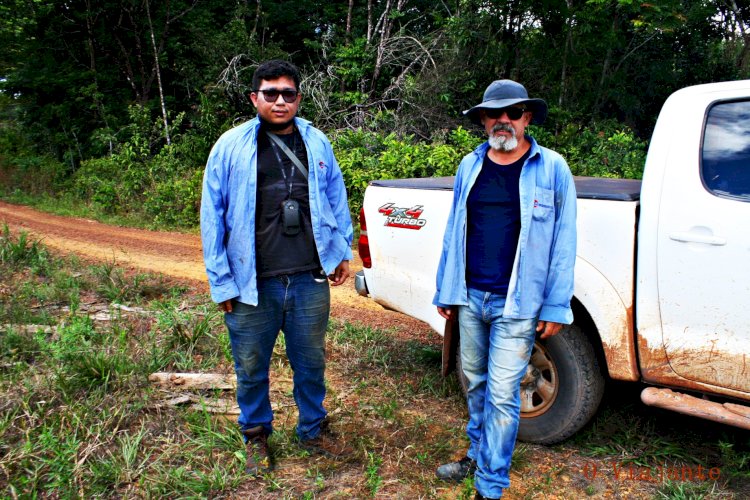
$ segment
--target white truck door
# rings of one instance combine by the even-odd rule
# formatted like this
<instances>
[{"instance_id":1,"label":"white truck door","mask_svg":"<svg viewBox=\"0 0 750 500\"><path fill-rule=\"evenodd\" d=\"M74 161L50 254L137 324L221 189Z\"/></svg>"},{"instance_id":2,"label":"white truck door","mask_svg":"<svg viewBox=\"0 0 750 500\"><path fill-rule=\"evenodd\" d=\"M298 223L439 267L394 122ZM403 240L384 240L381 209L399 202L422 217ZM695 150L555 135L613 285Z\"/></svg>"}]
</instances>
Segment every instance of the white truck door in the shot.
<instances>
[{"instance_id":1,"label":"white truck door","mask_svg":"<svg viewBox=\"0 0 750 500\"><path fill-rule=\"evenodd\" d=\"M671 368L680 376L698 382L750 392L750 100L720 100L714 95L700 95L689 105L697 115L675 125L673 146L670 151L662 189L657 236L657 277L663 344Z\"/></svg>"}]
</instances>

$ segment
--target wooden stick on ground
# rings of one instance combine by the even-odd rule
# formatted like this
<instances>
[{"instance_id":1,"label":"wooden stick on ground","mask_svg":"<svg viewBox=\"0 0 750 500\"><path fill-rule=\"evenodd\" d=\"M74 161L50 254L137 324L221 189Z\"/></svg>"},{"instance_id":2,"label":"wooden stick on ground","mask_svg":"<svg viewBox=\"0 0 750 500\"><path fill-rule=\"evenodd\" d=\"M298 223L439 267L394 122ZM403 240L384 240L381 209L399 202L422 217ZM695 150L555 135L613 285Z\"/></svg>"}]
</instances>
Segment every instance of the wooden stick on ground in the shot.
<instances>
[{"instance_id":1,"label":"wooden stick on ground","mask_svg":"<svg viewBox=\"0 0 750 500\"><path fill-rule=\"evenodd\" d=\"M236 379L234 374L193 373L180 373L156 372L148 376L150 382L162 388L171 389L177 388L182 389L215 389L232 390L236 388Z\"/></svg>"}]
</instances>

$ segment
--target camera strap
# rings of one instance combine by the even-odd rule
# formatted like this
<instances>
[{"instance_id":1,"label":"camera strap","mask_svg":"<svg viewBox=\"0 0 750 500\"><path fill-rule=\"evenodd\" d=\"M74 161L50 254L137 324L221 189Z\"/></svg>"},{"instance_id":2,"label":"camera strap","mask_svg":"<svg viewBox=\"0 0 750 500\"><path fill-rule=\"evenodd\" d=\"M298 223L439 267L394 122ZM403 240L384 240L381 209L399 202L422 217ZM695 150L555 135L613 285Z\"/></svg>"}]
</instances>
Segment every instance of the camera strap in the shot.
<instances>
[{"instance_id":1,"label":"camera strap","mask_svg":"<svg viewBox=\"0 0 750 500\"><path fill-rule=\"evenodd\" d=\"M265 132L271 142L272 147L274 148L275 152L277 147L281 149L289 158L295 166L296 166L307 180L309 174L307 169L302 163L299 159L286 145L276 134Z\"/></svg>"}]
</instances>

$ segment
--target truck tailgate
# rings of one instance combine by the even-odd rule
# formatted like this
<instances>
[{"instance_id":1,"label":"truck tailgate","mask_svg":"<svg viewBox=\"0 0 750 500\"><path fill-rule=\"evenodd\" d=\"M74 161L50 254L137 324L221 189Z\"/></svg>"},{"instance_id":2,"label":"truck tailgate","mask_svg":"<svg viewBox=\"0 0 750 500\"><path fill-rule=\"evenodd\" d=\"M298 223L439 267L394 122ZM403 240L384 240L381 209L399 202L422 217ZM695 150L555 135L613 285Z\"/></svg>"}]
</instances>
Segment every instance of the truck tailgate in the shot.
<instances>
[{"instance_id":1,"label":"truck tailgate","mask_svg":"<svg viewBox=\"0 0 750 500\"><path fill-rule=\"evenodd\" d=\"M433 329L442 334L445 323L431 304L435 289L435 272L442 248L442 240L452 201L452 179L443 182L447 188L435 187L426 189L427 181L434 183L441 179L411 179L410 181L421 181L419 188L404 188L404 181L379 181L385 183L396 183L400 187L386 187L373 182L368 188L363 207L367 220L367 229L370 241L378 244L370 246L373 268L363 270L371 298L385 307L399 311L428 323Z\"/></svg>"}]
</instances>

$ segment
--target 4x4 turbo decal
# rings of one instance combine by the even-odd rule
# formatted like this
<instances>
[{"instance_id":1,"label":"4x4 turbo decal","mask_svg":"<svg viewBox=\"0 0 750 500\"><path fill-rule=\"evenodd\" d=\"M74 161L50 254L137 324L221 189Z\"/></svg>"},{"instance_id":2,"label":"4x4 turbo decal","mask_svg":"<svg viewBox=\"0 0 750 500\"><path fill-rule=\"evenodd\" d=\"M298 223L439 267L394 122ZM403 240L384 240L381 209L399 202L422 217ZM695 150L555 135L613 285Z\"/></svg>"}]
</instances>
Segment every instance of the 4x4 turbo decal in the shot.
<instances>
[{"instance_id":1,"label":"4x4 turbo decal","mask_svg":"<svg viewBox=\"0 0 750 500\"><path fill-rule=\"evenodd\" d=\"M395 207L393 203L386 203L379 208L379 212L386 217L385 227L386 226L418 230L425 226L427 221L419 218L423 211L423 205L416 205L411 208L401 208Z\"/></svg>"}]
</instances>

